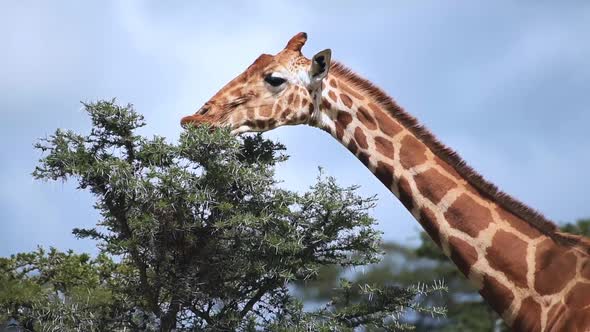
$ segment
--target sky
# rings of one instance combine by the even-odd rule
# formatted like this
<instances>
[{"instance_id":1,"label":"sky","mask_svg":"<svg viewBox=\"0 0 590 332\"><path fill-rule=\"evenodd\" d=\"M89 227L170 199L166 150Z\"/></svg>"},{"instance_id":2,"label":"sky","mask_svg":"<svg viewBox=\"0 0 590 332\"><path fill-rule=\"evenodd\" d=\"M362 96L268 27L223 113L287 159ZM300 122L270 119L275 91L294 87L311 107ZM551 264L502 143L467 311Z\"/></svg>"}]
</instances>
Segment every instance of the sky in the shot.
<instances>
[{"instance_id":1,"label":"sky","mask_svg":"<svg viewBox=\"0 0 590 332\"><path fill-rule=\"evenodd\" d=\"M79 102L116 97L121 104L131 103L145 116L148 124L141 134L165 136L174 141L180 134L179 118L192 113L262 53L278 53L292 35L305 30L309 38L302 52L309 57L323 49L332 48L333 57L378 85L489 180L557 222L570 222L589 215L590 115L590 6L589 2L492 1L295 1L200 2L112 1L2 1L0 9L0 256L32 250L38 245L96 253L93 241L74 239L71 228L93 226L98 219L90 193L76 190L75 183L33 181L31 174L41 154L32 148L35 141L60 127L86 133L91 126ZM276 171L285 188L302 191L314 183L319 165L342 185L360 184L362 195L378 195L380 201L372 212L385 239L412 245L418 243L419 225L403 207L357 159L329 135L310 126L282 127L264 135L285 144L291 158Z\"/></svg>"}]
</instances>

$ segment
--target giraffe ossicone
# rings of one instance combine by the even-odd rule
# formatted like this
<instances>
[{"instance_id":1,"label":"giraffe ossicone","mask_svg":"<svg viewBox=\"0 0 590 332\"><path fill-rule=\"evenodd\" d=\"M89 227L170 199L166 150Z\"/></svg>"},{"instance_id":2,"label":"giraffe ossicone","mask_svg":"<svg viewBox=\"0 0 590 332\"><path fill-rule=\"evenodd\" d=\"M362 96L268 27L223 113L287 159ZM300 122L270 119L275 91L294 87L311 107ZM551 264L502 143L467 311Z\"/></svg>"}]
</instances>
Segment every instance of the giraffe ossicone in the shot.
<instances>
[{"instance_id":1,"label":"giraffe ossicone","mask_svg":"<svg viewBox=\"0 0 590 332\"><path fill-rule=\"evenodd\" d=\"M590 239L559 232L554 224L535 211L500 191L465 164L458 155L444 146L381 90L338 63L332 62L329 48L308 59L301 52L308 35L301 32L290 39L285 48L275 55L262 54L241 74L227 84L195 113L180 120L183 125L206 124L216 127L229 127L233 134L256 131L267 131L280 126L305 124L325 130L346 147L399 199L441 249L478 288L484 298L515 331L590 331Z\"/></svg>"}]
</instances>

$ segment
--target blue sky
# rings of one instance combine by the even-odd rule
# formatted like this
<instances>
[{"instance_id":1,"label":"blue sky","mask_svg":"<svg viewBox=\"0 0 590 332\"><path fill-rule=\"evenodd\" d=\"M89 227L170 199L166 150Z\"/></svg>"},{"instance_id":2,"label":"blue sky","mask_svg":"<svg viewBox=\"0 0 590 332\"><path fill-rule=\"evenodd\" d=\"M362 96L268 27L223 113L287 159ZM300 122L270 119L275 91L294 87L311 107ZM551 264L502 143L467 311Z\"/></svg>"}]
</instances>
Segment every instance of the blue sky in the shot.
<instances>
[{"instance_id":1,"label":"blue sky","mask_svg":"<svg viewBox=\"0 0 590 332\"><path fill-rule=\"evenodd\" d=\"M7 1L0 3L0 134L0 256L33 249L37 244L97 252L90 240L76 240L71 234L71 228L94 225L98 217L89 193L76 191L74 183L45 183L32 180L30 174L41 154L31 147L36 139L52 133L57 127L87 132L89 123L78 102L117 97L121 103L133 103L146 117L148 125L143 134L159 134L175 140L181 131L178 119L191 113L234 76L243 71L260 53L277 53L294 33L305 30L310 37L303 51L309 57L321 49L332 48L333 57L380 86L488 179L558 222L589 216L590 112L590 5L586 2L569 2L455 1L364 1L360 2L344 1L281 1L215 2L63 1L59 2ZM377 194L380 199L374 212L385 239L416 244L418 225L395 198L345 149L328 135L316 129L301 126L278 129L265 135L285 143L292 158L278 169L278 175L289 189L303 190L314 182L319 165L343 184L361 184L363 195Z\"/></svg>"}]
</instances>

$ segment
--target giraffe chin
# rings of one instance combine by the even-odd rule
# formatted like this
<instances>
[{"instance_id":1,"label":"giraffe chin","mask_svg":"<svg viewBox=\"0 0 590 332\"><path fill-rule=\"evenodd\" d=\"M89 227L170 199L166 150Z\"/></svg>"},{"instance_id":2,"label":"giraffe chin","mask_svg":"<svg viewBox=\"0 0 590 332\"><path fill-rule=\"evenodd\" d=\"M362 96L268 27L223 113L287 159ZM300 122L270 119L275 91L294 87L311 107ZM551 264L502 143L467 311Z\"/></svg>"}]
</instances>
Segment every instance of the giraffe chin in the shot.
<instances>
[{"instance_id":1,"label":"giraffe chin","mask_svg":"<svg viewBox=\"0 0 590 332\"><path fill-rule=\"evenodd\" d=\"M241 127L234 129L230 131L230 135L236 136L241 134L243 133L252 132L252 129L249 127L245 126L241 126Z\"/></svg>"}]
</instances>

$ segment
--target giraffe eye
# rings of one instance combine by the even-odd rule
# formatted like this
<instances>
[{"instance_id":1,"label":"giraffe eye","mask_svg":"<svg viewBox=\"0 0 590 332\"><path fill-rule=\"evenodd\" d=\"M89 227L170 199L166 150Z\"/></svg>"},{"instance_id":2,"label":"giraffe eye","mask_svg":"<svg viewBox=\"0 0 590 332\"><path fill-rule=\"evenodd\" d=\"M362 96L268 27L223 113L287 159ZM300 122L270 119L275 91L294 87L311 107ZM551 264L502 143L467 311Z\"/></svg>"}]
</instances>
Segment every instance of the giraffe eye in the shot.
<instances>
[{"instance_id":1,"label":"giraffe eye","mask_svg":"<svg viewBox=\"0 0 590 332\"><path fill-rule=\"evenodd\" d=\"M277 87L286 82L286 79L279 77L272 76L272 74L268 74L264 79L267 83L274 87Z\"/></svg>"}]
</instances>

